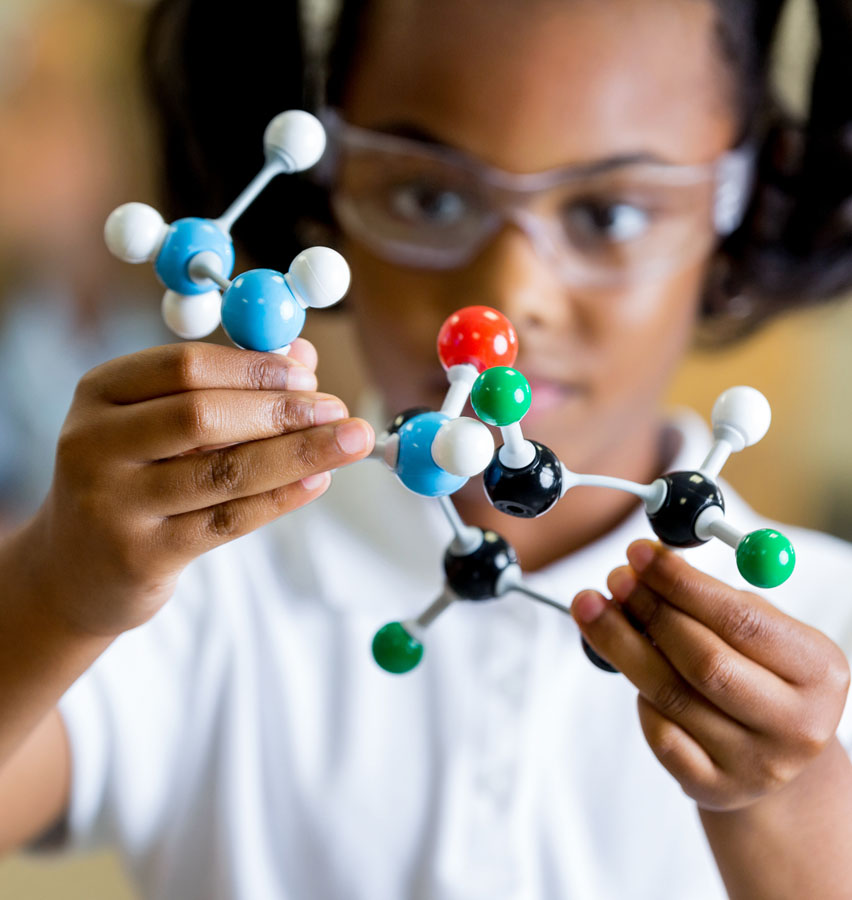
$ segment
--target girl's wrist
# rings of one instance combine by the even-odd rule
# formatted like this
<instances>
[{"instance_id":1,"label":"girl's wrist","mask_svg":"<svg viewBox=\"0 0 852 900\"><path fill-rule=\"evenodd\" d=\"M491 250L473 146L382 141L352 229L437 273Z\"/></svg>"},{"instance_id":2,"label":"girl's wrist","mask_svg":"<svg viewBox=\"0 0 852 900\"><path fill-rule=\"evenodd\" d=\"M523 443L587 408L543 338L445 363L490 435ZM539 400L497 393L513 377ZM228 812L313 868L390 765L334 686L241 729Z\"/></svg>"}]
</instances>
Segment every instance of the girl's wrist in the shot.
<instances>
[{"instance_id":1,"label":"girl's wrist","mask_svg":"<svg viewBox=\"0 0 852 900\"><path fill-rule=\"evenodd\" d=\"M715 809L697 804L699 812L702 817L736 818L756 824L763 817L777 821L777 817L786 810L800 810L802 804L809 805L814 797L814 791L823 788L830 791L838 761L845 767L851 765L846 753L836 735L829 740L821 751L801 769L798 774L778 789L759 796L750 802L730 809Z\"/></svg>"},{"instance_id":2,"label":"girl's wrist","mask_svg":"<svg viewBox=\"0 0 852 900\"><path fill-rule=\"evenodd\" d=\"M16 602L25 606L28 615L39 620L42 627L75 641L92 640L102 644L145 622L174 590L173 582L152 585L140 581L138 574L132 574L119 565L117 556L90 536L63 533L50 513L51 497L45 504L10 540L0 551L0 576L7 571L14 572Z\"/></svg>"},{"instance_id":3,"label":"girl's wrist","mask_svg":"<svg viewBox=\"0 0 852 900\"><path fill-rule=\"evenodd\" d=\"M0 618L4 626L0 630L0 767L68 688L112 642L113 636L88 634L74 627L70 621L55 612L51 598L44 595L50 576L39 554L38 524L34 519L0 541Z\"/></svg>"},{"instance_id":4,"label":"girl's wrist","mask_svg":"<svg viewBox=\"0 0 852 900\"><path fill-rule=\"evenodd\" d=\"M784 846L790 834L799 834L804 840L807 830L837 827L837 823L832 824L832 808L842 809L844 823L848 818L849 802L852 798L852 762L838 738L834 736L817 756L800 771L798 775L776 791L765 794L748 804L728 810L711 809L698 806L698 811L704 828L712 844L714 835L725 835L726 839L768 848L774 845Z\"/></svg>"},{"instance_id":5,"label":"girl's wrist","mask_svg":"<svg viewBox=\"0 0 852 900\"><path fill-rule=\"evenodd\" d=\"M50 635L70 641L84 640L94 636L75 625L73 619L64 613L69 591L67 582L57 573L46 547L40 513L36 513L32 518L4 538L0 546L0 582L3 586L2 614L6 624L17 623L19 628L27 627L45 639Z\"/></svg>"},{"instance_id":6,"label":"girl's wrist","mask_svg":"<svg viewBox=\"0 0 852 900\"><path fill-rule=\"evenodd\" d=\"M716 811L699 808L700 818L730 897L751 900L780 900L804 897L846 898L852 873L848 850L852 834L852 763L836 735L815 758L792 780L776 792L765 795L752 804L729 811Z\"/></svg>"}]
</instances>

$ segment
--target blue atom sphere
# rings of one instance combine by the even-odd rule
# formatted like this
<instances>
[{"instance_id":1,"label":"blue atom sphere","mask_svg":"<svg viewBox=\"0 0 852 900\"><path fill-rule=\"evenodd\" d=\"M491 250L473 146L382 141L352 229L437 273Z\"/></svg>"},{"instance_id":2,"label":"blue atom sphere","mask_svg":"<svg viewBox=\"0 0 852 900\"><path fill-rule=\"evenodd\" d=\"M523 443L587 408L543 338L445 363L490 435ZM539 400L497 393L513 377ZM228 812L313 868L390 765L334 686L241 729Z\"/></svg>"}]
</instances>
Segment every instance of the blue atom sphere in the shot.
<instances>
[{"instance_id":1,"label":"blue atom sphere","mask_svg":"<svg viewBox=\"0 0 852 900\"><path fill-rule=\"evenodd\" d=\"M254 269L241 274L223 294L222 305L222 324L225 331L235 344L246 349L265 351L277 350L289 344L301 333L306 317L306 310L297 302L280 272L270 269Z\"/></svg>"},{"instance_id":2,"label":"blue atom sphere","mask_svg":"<svg viewBox=\"0 0 852 900\"><path fill-rule=\"evenodd\" d=\"M444 496L454 493L469 480L465 477L453 475L440 468L432 458L432 443L437 432L443 424L449 420L448 416L439 412L426 412L409 419L398 431L399 443L396 473L403 485L413 492L423 496L432 497Z\"/></svg>"},{"instance_id":3,"label":"blue atom sphere","mask_svg":"<svg viewBox=\"0 0 852 900\"><path fill-rule=\"evenodd\" d=\"M192 258L202 251L209 251L218 255L222 262L222 276L228 278L233 270L234 262L234 252L232 240L212 220L192 217L177 220L170 225L167 235L155 261L155 272L166 287L182 295L195 295L209 292L211 288L209 283L205 286L193 280L189 275L188 266Z\"/></svg>"}]
</instances>

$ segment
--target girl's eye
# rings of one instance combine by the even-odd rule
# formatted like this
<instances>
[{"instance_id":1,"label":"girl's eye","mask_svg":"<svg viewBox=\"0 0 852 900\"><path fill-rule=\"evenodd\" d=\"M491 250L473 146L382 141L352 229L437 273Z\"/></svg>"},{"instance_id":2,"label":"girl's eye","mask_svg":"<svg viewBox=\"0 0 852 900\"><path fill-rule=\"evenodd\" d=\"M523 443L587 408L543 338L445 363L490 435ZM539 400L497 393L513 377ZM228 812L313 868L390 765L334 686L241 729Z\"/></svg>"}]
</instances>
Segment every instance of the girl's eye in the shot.
<instances>
[{"instance_id":1,"label":"girl's eye","mask_svg":"<svg viewBox=\"0 0 852 900\"><path fill-rule=\"evenodd\" d=\"M388 192L389 205L393 213L401 218L410 222L443 225L454 225L465 215L466 203L462 196L456 191L426 182L410 182L393 186Z\"/></svg>"},{"instance_id":2,"label":"girl's eye","mask_svg":"<svg viewBox=\"0 0 852 900\"><path fill-rule=\"evenodd\" d=\"M572 204L563 211L563 221L567 230L582 239L597 240L603 239L615 243L621 243L638 239L644 235L650 224L651 215L648 211L627 203L614 203L594 201L583 201Z\"/></svg>"}]
</instances>

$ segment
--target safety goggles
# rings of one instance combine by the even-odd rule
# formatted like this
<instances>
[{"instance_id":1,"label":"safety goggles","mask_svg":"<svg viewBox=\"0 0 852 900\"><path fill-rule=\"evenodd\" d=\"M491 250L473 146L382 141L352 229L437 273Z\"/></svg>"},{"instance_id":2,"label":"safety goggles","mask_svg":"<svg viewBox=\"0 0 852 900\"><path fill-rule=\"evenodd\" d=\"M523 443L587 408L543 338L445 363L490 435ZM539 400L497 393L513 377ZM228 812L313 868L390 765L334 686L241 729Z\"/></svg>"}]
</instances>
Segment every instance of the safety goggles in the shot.
<instances>
[{"instance_id":1,"label":"safety goggles","mask_svg":"<svg viewBox=\"0 0 852 900\"><path fill-rule=\"evenodd\" d=\"M741 146L704 165L678 165L640 159L569 167L520 175L491 167L459 151L423 141L354 126L328 108L320 114L328 136L328 148L315 174L329 188L333 210L343 231L384 260L401 266L445 270L466 266L501 228L511 224L524 232L539 255L548 261L567 284L610 287L663 277L709 252L718 238L732 232L740 223L751 190L752 152Z\"/></svg>"}]
</instances>

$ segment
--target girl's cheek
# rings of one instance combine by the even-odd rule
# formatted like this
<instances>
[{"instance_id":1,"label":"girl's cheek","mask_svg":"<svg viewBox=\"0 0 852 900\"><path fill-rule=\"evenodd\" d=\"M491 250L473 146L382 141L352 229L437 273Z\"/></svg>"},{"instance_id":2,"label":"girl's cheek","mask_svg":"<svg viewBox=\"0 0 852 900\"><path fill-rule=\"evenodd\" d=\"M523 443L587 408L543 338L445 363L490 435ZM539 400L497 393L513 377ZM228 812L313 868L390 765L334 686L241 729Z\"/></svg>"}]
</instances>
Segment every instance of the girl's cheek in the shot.
<instances>
[{"instance_id":1,"label":"girl's cheek","mask_svg":"<svg viewBox=\"0 0 852 900\"><path fill-rule=\"evenodd\" d=\"M612 327L631 331L643 326L649 326L665 334L667 328L681 332L683 322L693 323L697 314L706 265L703 261L700 265L692 266L661 281L649 280L626 289L609 307L617 321L611 323Z\"/></svg>"}]
</instances>

